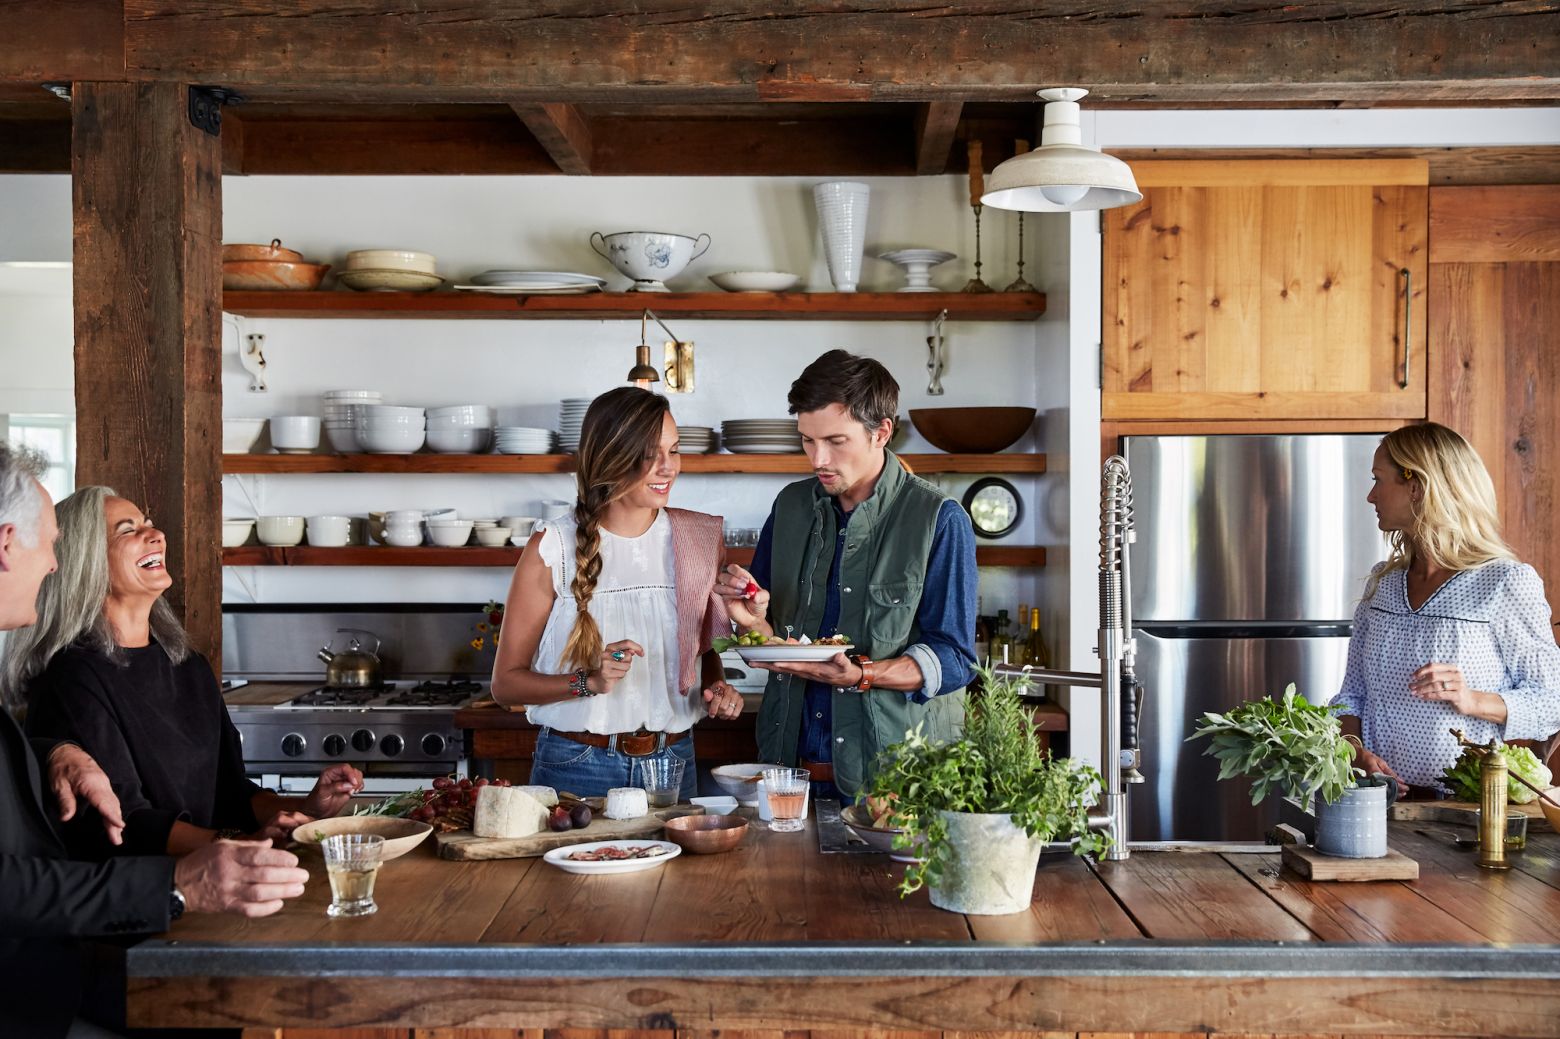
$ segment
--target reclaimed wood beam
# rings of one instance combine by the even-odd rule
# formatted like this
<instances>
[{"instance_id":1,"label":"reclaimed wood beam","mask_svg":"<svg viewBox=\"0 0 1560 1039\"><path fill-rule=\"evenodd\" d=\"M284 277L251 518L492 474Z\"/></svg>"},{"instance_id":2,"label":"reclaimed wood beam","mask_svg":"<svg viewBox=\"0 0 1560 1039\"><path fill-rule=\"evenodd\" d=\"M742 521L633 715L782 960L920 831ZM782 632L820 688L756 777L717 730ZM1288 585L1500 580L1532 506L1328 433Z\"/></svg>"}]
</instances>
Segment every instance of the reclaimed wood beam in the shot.
<instances>
[{"instance_id":1,"label":"reclaimed wood beam","mask_svg":"<svg viewBox=\"0 0 1560 1039\"><path fill-rule=\"evenodd\" d=\"M565 175L588 175L592 172L593 136L590 124L575 105L553 102L532 102L511 105L516 114Z\"/></svg>"},{"instance_id":2,"label":"reclaimed wood beam","mask_svg":"<svg viewBox=\"0 0 1560 1039\"><path fill-rule=\"evenodd\" d=\"M248 118L240 114L241 137L239 166L245 174L429 175L494 175L549 174L558 172L556 164L514 117L466 120L353 118L349 119L294 119ZM224 148L228 147L226 125L232 120L225 117Z\"/></svg>"},{"instance_id":3,"label":"reclaimed wood beam","mask_svg":"<svg viewBox=\"0 0 1560 1039\"><path fill-rule=\"evenodd\" d=\"M917 112L915 124L916 148L916 175L933 175L945 173L964 104L958 101L933 101L925 104Z\"/></svg>"},{"instance_id":4,"label":"reclaimed wood beam","mask_svg":"<svg viewBox=\"0 0 1560 1039\"><path fill-rule=\"evenodd\" d=\"M107 484L154 516L167 538L168 569L174 581L167 598L183 620L194 648L220 667L221 359L221 157L219 140L190 124L185 85L77 82L74 89L71 155L74 241L73 245L77 485Z\"/></svg>"},{"instance_id":5,"label":"reclaimed wood beam","mask_svg":"<svg viewBox=\"0 0 1560 1039\"><path fill-rule=\"evenodd\" d=\"M88 80L108 81L126 79L123 6L120 0L72 0L68 7L55 0L8 0L0 5L0 62L0 82L34 84Z\"/></svg>"},{"instance_id":6,"label":"reclaimed wood beam","mask_svg":"<svg viewBox=\"0 0 1560 1039\"><path fill-rule=\"evenodd\" d=\"M782 100L1029 101L1040 85L1075 82L1092 88L1095 101L1219 102L1223 104L1459 100L1465 103L1560 97L1560 14L1552 4L1493 0L1429 0L1384 11L1374 2L1209 7L1182 3L1098 0L1083 17L1071 8L1034 4L1018 13L1007 0L974 0L947 7L885 5L864 0L782 0L760 11L744 0L722 0L680 9L603 0L555 0L530 5L491 0L299 0L284 15L267 13L248 0L209 0L196 4L125 0L124 33L127 76L222 84L252 96L519 102Z\"/></svg>"}]
</instances>

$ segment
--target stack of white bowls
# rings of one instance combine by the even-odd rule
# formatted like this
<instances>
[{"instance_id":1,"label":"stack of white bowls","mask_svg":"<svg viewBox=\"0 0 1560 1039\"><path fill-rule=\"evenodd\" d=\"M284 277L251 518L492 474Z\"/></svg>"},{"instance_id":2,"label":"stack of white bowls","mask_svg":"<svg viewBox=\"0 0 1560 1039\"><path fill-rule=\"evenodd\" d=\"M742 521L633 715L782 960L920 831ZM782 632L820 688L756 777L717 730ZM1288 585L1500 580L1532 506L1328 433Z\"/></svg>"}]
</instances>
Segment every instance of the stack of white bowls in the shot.
<instances>
[{"instance_id":1,"label":"stack of white bowls","mask_svg":"<svg viewBox=\"0 0 1560 1039\"><path fill-rule=\"evenodd\" d=\"M429 538L434 545L441 547L461 547L466 545L470 539L474 528L474 521L451 518L427 519L426 525Z\"/></svg>"},{"instance_id":2,"label":"stack of white bowls","mask_svg":"<svg viewBox=\"0 0 1560 1039\"><path fill-rule=\"evenodd\" d=\"M532 427L502 426L495 431L497 453L505 454L547 454L555 451L556 435L552 430Z\"/></svg>"},{"instance_id":3,"label":"stack of white bowls","mask_svg":"<svg viewBox=\"0 0 1560 1039\"><path fill-rule=\"evenodd\" d=\"M568 398L561 401L559 437L560 445L565 452L572 453L577 450L584 418L593 398Z\"/></svg>"},{"instance_id":4,"label":"stack of white bowls","mask_svg":"<svg viewBox=\"0 0 1560 1039\"><path fill-rule=\"evenodd\" d=\"M384 536L382 540L389 546L398 547L413 547L421 545L424 539L424 513L419 510L397 510L384 513Z\"/></svg>"},{"instance_id":5,"label":"stack of white bowls","mask_svg":"<svg viewBox=\"0 0 1560 1039\"><path fill-rule=\"evenodd\" d=\"M712 427L694 426L685 426L679 425L677 428L679 440L679 449L682 454L698 454L709 453L715 449L716 442L715 433Z\"/></svg>"},{"instance_id":6,"label":"stack of white bowls","mask_svg":"<svg viewBox=\"0 0 1560 1039\"><path fill-rule=\"evenodd\" d=\"M722 424L721 439L727 450L734 453L801 453L802 446L796 418L766 420L758 419L726 420Z\"/></svg>"},{"instance_id":7,"label":"stack of white bowls","mask_svg":"<svg viewBox=\"0 0 1560 1039\"><path fill-rule=\"evenodd\" d=\"M326 438L333 449L340 453L355 453L362 450L355 430L358 408L365 405L378 405L381 401L380 391L356 389L339 389L327 391L324 396L324 430Z\"/></svg>"},{"instance_id":8,"label":"stack of white bowls","mask_svg":"<svg viewBox=\"0 0 1560 1039\"><path fill-rule=\"evenodd\" d=\"M428 408L426 415L426 437L428 447L435 452L452 453L469 453L486 452L492 443L493 414L490 406L473 404Z\"/></svg>"},{"instance_id":9,"label":"stack of white bowls","mask_svg":"<svg viewBox=\"0 0 1560 1039\"><path fill-rule=\"evenodd\" d=\"M358 407L355 431L362 450L377 454L410 454L420 449L426 440L426 414L423 408L383 405L367 405Z\"/></svg>"}]
</instances>

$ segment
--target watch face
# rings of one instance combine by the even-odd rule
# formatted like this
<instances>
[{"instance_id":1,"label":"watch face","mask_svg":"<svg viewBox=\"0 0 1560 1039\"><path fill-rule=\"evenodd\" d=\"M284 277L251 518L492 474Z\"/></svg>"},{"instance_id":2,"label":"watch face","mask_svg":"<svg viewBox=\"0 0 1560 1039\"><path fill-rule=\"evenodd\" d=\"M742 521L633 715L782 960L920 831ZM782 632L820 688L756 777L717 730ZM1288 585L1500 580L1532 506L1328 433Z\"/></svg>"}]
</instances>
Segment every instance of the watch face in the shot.
<instances>
[{"instance_id":1,"label":"watch face","mask_svg":"<svg viewBox=\"0 0 1560 1039\"><path fill-rule=\"evenodd\" d=\"M1022 518L1022 500L1016 488L1006 481L996 478L985 478L971 485L964 497L963 504L970 516L975 532L981 536L994 538L1003 536L1015 529Z\"/></svg>"}]
</instances>

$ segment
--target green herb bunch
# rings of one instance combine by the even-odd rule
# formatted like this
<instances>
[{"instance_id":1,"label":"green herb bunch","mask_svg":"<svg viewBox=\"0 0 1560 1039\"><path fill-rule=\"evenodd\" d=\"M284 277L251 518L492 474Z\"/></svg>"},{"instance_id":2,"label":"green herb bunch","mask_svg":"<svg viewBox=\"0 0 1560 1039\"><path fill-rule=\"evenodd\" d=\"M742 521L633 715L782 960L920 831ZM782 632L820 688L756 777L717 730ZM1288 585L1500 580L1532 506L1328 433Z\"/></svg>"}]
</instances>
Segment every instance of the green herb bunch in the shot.
<instances>
[{"instance_id":1,"label":"green herb bunch","mask_svg":"<svg viewBox=\"0 0 1560 1039\"><path fill-rule=\"evenodd\" d=\"M1343 738L1336 706L1311 704L1296 694L1296 686L1291 682L1280 701L1264 698L1247 702L1224 714L1206 713L1190 738L1212 736L1212 743L1204 753L1220 760L1219 780L1241 775L1253 776L1252 805L1260 804L1271 792L1279 791L1306 804L1319 792L1325 802L1332 804L1354 785L1353 750Z\"/></svg>"},{"instance_id":2,"label":"green herb bunch","mask_svg":"<svg viewBox=\"0 0 1560 1039\"><path fill-rule=\"evenodd\" d=\"M370 805L355 805L350 814L354 815L404 817L411 811L424 803L424 791L420 788L414 790L391 795Z\"/></svg>"},{"instance_id":3,"label":"green herb bunch","mask_svg":"<svg viewBox=\"0 0 1560 1039\"><path fill-rule=\"evenodd\" d=\"M1467 748L1453 764L1443 771L1442 781L1455 800L1479 802L1482 798L1481 775L1481 754L1472 748ZM1551 772L1528 747L1512 747L1496 740L1496 750L1504 756L1510 772L1523 778L1541 788L1547 788L1552 780ZM1512 803L1524 804L1536 800L1538 795L1518 782L1513 781L1508 784L1508 800Z\"/></svg>"},{"instance_id":4,"label":"green herb bunch","mask_svg":"<svg viewBox=\"0 0 1560 1039\"><path fill-rule=\"evenodd\" d=\"M1088 828L1088 808L1098 800L1102 779L1095 769L1071 759L1053 760L1037 745L1030 716L1018 693L1027 683L1023 679L1000 677L989 669L977 668L985 692L970 703L962 738L952 742L926 740L919 725L880 756L871 790L872 796L893 799L896 821L905 831L894 839L897 848L918 848L925 861L907 866L900 890L904 895L940 878L950 855L946 823L939 812L1011 814L1013 823L1037 840L1075 839L1074 853L1098 856L1108 847L1109 838Z\"/></svg>"}]
</instances>

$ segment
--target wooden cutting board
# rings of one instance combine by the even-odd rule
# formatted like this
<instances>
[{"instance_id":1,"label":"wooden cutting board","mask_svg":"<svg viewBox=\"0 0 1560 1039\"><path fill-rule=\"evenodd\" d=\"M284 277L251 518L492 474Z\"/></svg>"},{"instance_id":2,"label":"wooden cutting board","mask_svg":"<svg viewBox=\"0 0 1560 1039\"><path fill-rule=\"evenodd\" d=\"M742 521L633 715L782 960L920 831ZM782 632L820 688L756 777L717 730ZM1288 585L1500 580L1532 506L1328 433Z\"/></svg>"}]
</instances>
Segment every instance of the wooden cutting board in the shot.
<instances>
[{"instance_id":1,"label":"wooden cutting board","mask_svg":"<svg viewBox=\"0 0 1560 1039\"><path fill-rule=\"evenodd\" d=\"M654 811L646 816L631 820L610 820L598 815L588 827L560 832L547 831L526 837L509 839L479 837L467 829L435 834L439 856L444 859L469 861L535 857L555 848L590 842L622 839L655 837L660 833L667 819L686 815L703 814L704 808L697 806L682 805Z\"/></svg>"},{"instance_id":2,"label":"wooden cutting board","mask_svg":"<svg viewBox=\"0 0 1560 1039\"><path fill-rule=\"evenodd\" d=\"M1402 821L1430 821L1469 825L1475 825L1473 814L1481 808L1478 803L1447 800L1437 801L1400 801L1391 806L1390 819ZM1507 804L1508 813L1518 813L1528 816L1528 833L1548 832L1552 830L1538 803L1534 801L1526 804Z\"/></svg>"},{"instance_id":3,"label":"wooden cutting board","mask_svg":"<svg viewBox=\"0 0 1560 1039\"><path fill-rule=\"evenodd\" d=\"M1312 881L1418 880L1419 874L1417 861L1391 848L1384 858L1347 858L1323 855L1310 846L1296 845L1286 845L1281 852L1284 865Z\"/></svg>"}]
</instances>

